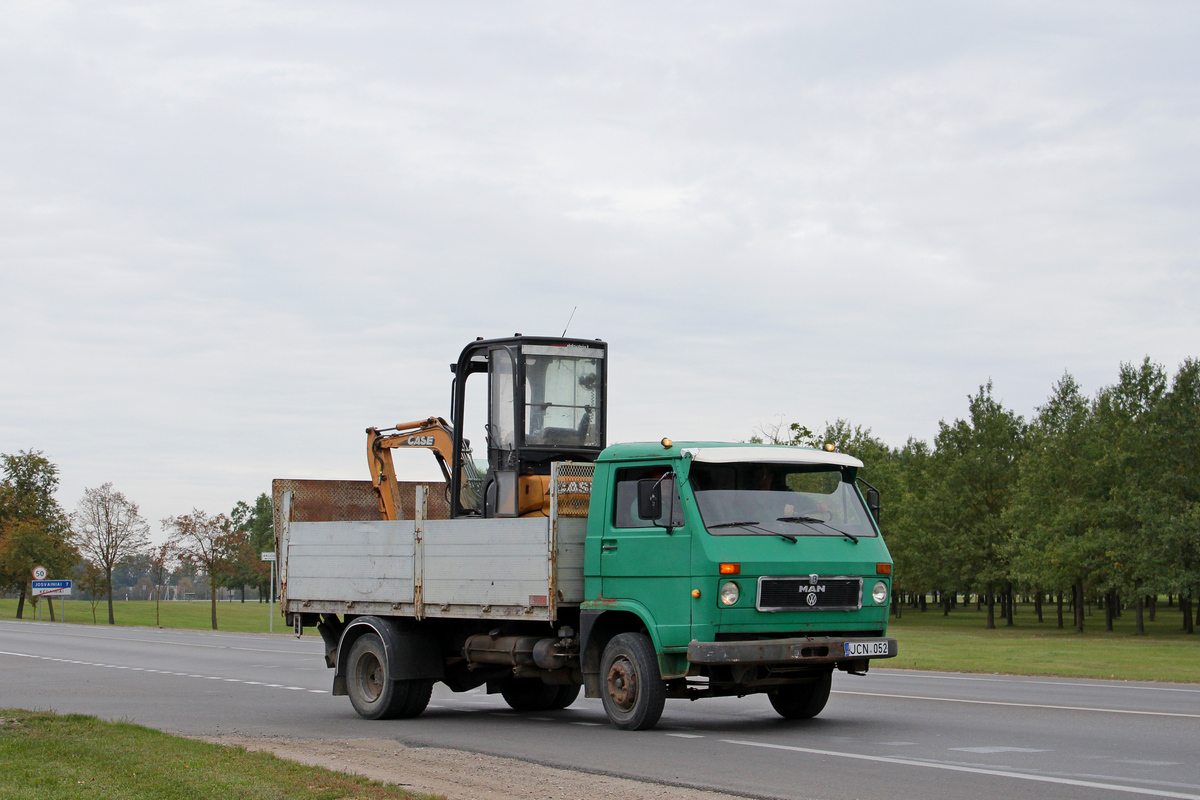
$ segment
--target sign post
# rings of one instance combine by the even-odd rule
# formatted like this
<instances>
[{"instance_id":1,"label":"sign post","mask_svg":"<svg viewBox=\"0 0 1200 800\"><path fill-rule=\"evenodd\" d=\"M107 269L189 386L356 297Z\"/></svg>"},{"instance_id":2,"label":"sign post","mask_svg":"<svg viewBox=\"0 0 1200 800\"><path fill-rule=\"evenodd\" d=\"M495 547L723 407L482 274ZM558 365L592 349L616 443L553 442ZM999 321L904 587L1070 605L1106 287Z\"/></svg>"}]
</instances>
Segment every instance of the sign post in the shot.
<instances>
[{"instance_id":1,"label":"sign post","mask_svg":"<svg viewBox=\"0 0 1200 800\"><path fill-rule=\"evenodd\" d=\"M273 607L275 583L275 571L276 553L272 551L264 551L261 555L261 561L270 563L271 574L269 596L269 632L273 633Z\"/></svg>"}]
</instances>

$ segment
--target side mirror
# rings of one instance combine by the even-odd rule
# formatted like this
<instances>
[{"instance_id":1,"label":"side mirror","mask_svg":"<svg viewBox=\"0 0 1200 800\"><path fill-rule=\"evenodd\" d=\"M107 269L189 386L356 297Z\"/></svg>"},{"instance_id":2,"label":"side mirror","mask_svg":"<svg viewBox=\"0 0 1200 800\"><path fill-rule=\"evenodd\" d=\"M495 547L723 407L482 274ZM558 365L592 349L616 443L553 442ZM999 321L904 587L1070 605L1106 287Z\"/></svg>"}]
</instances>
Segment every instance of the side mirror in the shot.
<instances>
[{"instance_id":1,"label":"side mirror","mask_svg":"<svg viewBox=\"0 0 1200 800\"><path fill-rule=\"evenodd\" d=\"M881 508L880 501L880 494L878 490L873 487L869 487L866 493L866 500L868 508L878 526L880 522L880 512Z\"/></svg>"},{"instance_id":2,"label":"side mirror","mask_svg":"<svg viewBox=\"0 0 1200 800\"><path fill-rule=\"evenodd\" d=\"M638 481L637 490L637 511L639 519L646 520L658 520L662 515L662 498L661 481L654 479L643 479Z\"/></svg>"}]
</instances>

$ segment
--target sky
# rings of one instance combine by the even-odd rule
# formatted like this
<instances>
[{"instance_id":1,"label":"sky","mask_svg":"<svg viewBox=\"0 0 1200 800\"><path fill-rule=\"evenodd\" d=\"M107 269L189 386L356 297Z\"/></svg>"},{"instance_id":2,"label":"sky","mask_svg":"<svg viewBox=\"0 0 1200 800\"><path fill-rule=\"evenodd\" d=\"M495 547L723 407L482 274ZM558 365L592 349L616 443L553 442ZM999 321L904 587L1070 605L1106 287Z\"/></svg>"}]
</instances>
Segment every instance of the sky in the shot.
<instances>
[{"instance_id":1,"label":"sky","mask_svg":"<svg viewBox=\"0 0 1200 800\"><path fill-rule=\"evenodd\" d=\"M1200 6L1193 3L1075 2L597 2L71 2L8 0L0 25L0 453L39 449L60 468L59 501L69 512L87 488L111 481L152 520L251 501L278 477L367 479L364 428L449 413L450 364L474 337L563 333L610 343L609 440L747 440L759 427L794 421L816 428L843 417L897 447L967 413L967 397L990 379L999 400L1028 418L1068 370L1090 393L1116 381L1119 364L1149 357L1171 370L1200 351ZM402 478L437 479L434 458L423 451L398 459Z\"/></svg>"}]
</instances>

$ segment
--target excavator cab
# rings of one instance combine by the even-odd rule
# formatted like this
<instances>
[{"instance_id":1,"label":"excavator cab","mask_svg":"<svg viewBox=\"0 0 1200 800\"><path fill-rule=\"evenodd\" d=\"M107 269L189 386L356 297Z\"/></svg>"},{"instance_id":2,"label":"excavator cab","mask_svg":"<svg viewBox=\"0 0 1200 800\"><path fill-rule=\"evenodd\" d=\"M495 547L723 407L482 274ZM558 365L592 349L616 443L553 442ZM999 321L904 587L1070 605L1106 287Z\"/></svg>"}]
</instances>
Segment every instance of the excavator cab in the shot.
<instances>
[{"instance_id":1,"label":"excavator cab","mask_svg":"<svg viewBox=\"0 0 1200 800\"><path fill-rule=\"evenodd\" d=\"M607 343L596 340L517 336L509 338L474 341L465 348L451 368L454 373L451 416L454 435L450 493L452 518L467 516L510 517L547 514L550 464L555 461L594 461L606 445ZM476 375L487 375L487 472L480 477L473 464L463 463L471 457L463 438L467 381Z\"/></svg>"}]
</instances>

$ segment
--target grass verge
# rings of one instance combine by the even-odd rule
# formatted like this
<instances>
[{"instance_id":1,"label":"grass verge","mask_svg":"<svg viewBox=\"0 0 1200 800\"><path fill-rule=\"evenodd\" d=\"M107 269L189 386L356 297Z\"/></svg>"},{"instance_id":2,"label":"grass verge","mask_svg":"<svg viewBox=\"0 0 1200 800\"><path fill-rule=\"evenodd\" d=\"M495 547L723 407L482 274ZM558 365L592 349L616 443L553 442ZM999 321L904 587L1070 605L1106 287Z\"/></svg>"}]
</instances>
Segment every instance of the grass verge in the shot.
<instances>
[{"instance_id":1,"label":"grass verge","mask_svg":"<svg viewBox=\"0 0 1200 800\"><path fill-rule=\"evenodd\" d=\"M1179 610L1159 608L1155 622L1146 621L1146 636L1134 636L1133 611L1129 610L1114 621L1114 632L1105 632L1103 611L1096 611L1086 618L1083 634L1072 629L1068 611L1064 630L1058 629L1053 606L1044 609L1044 622L1038 623L1032 605L1017 605L1012 628L997 616L997 629L985 629L986 610L976 612L973 606L961 606L944 617L940 608L931 605L925 613L905 607L901 619L891 618L888 633L898 639L900 655L878 665L882 667L986 673L1200 683L1200 636L1183 634Z\"/></svg>"},{"instance_id":2,"label":"grass verge","mask_svg":"<svg viewBox=\"0 0 1200 800\"><path fill-rule=\"evenodd\" d=\"M61 716L48 712L0 708L0 798L35 797L42 800L184 800L215 797L224 800L353 800L437 800L438 796L410 793L395 787L362 778L282 760L270 754L185 739L129 723L109 722L82 715Z\"/></svg>"},{"instance_id":3,"label":"grass verge","mask_svg":"<svg viewBox=\"0 0 1200 800\"><path fill-rule=\"evenodd\" d=\"M117 625L211 630L211 609L209 601L164 601L159 604L157 619L154 601L116 600L114 604L114 618ZM251 601L245 603L235 602L217 602L218 630L267 633L272 623L267 604ZM93 609L90 601L67 599L66 604L66 622L93 625ZM17 599L0 599L0 618L15 619ZM289 631L279 611L279 604L275 602L273 626L276 633L285 633ZM95 605L95 623L102 625L107 624L107 603L103 601ZM27 600L23 617L28 620L37 620L37 611ZM55 615L62 622L63 598L54 599ZM43 600L40 604L42 622L49 622L49 613Z\"/></svg>"}]
</instances>

